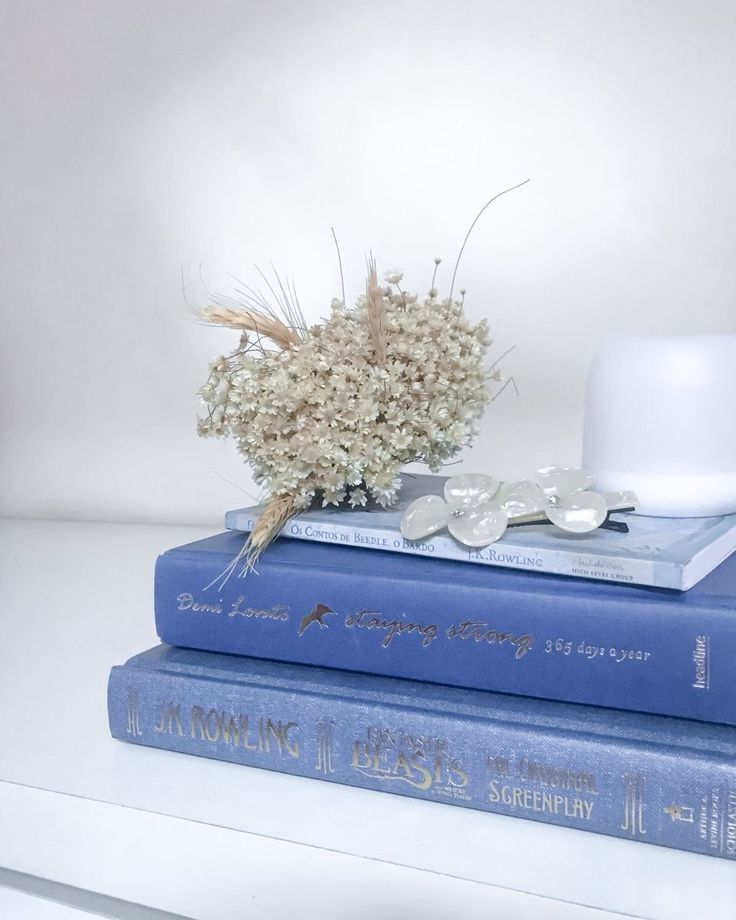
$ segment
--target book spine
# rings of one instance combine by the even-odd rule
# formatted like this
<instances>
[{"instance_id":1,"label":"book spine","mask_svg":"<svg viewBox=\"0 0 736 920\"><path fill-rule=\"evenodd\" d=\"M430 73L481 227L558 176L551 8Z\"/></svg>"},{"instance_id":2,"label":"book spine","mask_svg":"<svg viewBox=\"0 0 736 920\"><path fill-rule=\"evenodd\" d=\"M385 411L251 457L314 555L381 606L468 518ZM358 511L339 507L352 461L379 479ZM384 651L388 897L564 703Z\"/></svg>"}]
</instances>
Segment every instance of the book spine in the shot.
<instances>
[{"instance_id":1,"label":"book spine","mask_svg":"<svg viewBox=\"0 0 736 920\"><path fill-rule=\"evenodd\" d=\"M605 595L591 599L590 592L523 591L465 584L461 572L448 573L448 580L427 582L407 571L403 578L331 567L321 569L276 563L266 556L259 562L259 576L231 577L224 585L214 584L230 560L224 555L175 550L158 557L155 582L155 613L158 636L171 645L481 689L736 725L736 683L732 678L736 651L736 632L731 611L715 608L670 609L666 598L632 600L625 608Z\"/></svg>"},{"instance_id":2,"label":"book spine","mask_svg":"<svg viewBox=\"0 0 736 920\"><path fill-rule=\"evenodd\" d=\"M395 529L373 527L369 532L337 521L319 525L296 517L282 529L282 535L294 539L345 546L356 546L431 558L453 560L520 570L531 570L544 573L682 590L684 586L680 569L672 564L613 556L602 557L579 549L555 550L515 544L510 531L503 542L479 549L465 548L447 535L438 534L421 541L408 541ZM228 530L251 532L256 522L256 517L242 511L231 511L226 513L225 524Z\"/></svg>"},{"instance_id":3,"label":"book spine","mask_svg":"<svg viewBox=\"0 0 736 920\"><path fill-rule=\"evenodd\" d=\"M124 666L112 669L108 692L109 721L113 737L133 743L544 822L726 858L736 858L736 772L731 764L690 753L540 728L533 729L476 718L471 720L398 706L380 707L334 695L299 693L288 689Z\"/></svg>"}]
</instances>

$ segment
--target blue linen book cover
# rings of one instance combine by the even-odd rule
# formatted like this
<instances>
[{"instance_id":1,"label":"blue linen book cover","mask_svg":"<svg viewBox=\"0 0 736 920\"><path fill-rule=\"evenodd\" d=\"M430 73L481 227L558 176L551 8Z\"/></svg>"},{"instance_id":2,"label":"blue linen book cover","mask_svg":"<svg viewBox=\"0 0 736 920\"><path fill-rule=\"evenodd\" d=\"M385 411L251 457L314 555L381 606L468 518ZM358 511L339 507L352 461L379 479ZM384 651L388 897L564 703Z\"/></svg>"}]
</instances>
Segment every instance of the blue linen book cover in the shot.
<instances>
[{"instance_id":1,"label":"blue linen book cover","mask_svg":"<svg viewBox=\"0 0 736 920\"><path fill-rule=\"evenodd\" d=\"M615 584L372 551L326 544L279 540L261 557L257 574L219 579L244 542L243 534L228 532L165 552L156 562L155 611L158 636L169 644L536 697L736 724L736 557L731 557L689 592Z\"/></svg>"},{"instance_id":2,"label":"blue linen book cover","mask_svg":"<svg viewBox=\"0 0 736 920\"><path fill-rule=\"evenodd\" d=\"M404 474L399 502L388 511L377 507L353 510L331 507L306 512L290 521L281 532L284 537L440 558L587 578L688 590L736 549L736 515L702 518L658 518L618 513L617 519L626 521L630 531L627 535L601 529L585 535L571 535L549 526L530 526L510 528L498 542L482 549L470 549L457 542L445 531L416 542L404 539L399 529L402 513L415 498L430 494L441 494L446 477ZM261 506L229 511L224 524L229 529L246 532L252 531Z\"/></svg>"},{"instance_id":3,"label":"blue linen book cover","mask_svg":"<svg viewBox=\"0 0 736 920\"><path fill-rule=\"evenodd\" d=\"M736 855L736 729L732 728L439 686L158 646L111 670L108 691L108 711L112 736L133 743L539 821L733 859Z\"/></svg>"}]
</instances>

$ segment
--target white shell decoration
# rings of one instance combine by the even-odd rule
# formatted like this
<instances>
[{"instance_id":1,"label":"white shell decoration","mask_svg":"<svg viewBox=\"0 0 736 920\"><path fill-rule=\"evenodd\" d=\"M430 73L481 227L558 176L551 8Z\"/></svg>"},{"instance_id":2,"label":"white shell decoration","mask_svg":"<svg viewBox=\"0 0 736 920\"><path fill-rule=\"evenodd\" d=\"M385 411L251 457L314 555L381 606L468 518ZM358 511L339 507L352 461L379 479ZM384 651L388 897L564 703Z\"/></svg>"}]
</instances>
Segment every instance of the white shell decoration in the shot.
<instances>
[{"instance_id":1,"label":"white shell decoration","mask_svg":"<svg viewBox=\"0 0 736 920\"><path fill-rule=\"evenodd\" d=\"M452 507L459 506L468 507L486 503L492 500L498 491L499 483L495 478L481 474L462 474L447 480L444 487L444 494L446 502Z\"/></svg>"},{"instance_id":2,"label":"white shell decoration","mask_svg":"<svg viewBox=\"0 0 736 920\"><path fill-rule=\"evenodd\" d=\"M598 528L606 518L608 513L608 506L602 495L588 491L584 491L573 495L563 497L556 503L549 506L546 510L547 517L559 528L571 533L586 533Z\"/></svg>"},{"instance_id":3,"label":"white shell decoration","mask_svg":"<svg viewBox=\"0 0 736 920\"><path fill-rule=\"evenodd\" d=\"M528 480L501 482L484 474L464 474L448 479L444 487L444 499L437 495L424 496L411 503L401 519L401 533L408 540L419 540L447 528L455 539L467 546L476 548L487 546L501 538L509 526L550 522L563 531L573 534L583 534L593 531L605 523L611 510L632 509L636 503L636 494L629 492L600 494L589 490L594 480L587 470L565 467L546 467L538 471L534 482Z\"/></svg>"},{"instance_id":4,"label":"white shell decoration","mask_svg":"<svg viewBox=\"0 0 736 920\"><path fill-rule=\"evenodd\" d=\"M417 499L409 506L403 516L401 523L401 532L406 539L413 540L421 539L434 533L446 527L450 520L452 511L440 495L428 495Z\"/></svg>"},{"instance_id":5,"label":"white shell decoration","mask_svg":"<svg viewBox=\"0 0 736 920\"><path fill-rule=\"evenodd\" d=\"M481 547L489 545L499 539L506 530L508 522L508 514L497 502L487 502L451 518L448 527L452 536L460 542L471 547Z\"/></svg>"}]
</instances>

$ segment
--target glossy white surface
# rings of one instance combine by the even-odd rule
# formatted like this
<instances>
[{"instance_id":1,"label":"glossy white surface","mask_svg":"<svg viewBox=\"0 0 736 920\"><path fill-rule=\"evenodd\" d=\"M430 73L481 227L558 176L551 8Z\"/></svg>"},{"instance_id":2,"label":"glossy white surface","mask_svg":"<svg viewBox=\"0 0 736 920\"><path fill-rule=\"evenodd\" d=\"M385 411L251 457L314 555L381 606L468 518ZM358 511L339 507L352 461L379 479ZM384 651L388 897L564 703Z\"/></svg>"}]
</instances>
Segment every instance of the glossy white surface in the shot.
<instances>
[{"instance_id":1,"label":"glossy white surface","mask_svg":"<svg viewBox=\"0 0 736 920\"><path fill-rule=\"evenodd\" d=\"M272 920L293 915L307 905L324 920L352 915L485 918L492 915L529 920L602 920L615 913L659 920L690 920L694 916L726 917L733 907L736 873L734 863L523 821L122 744L108 738L104 693L110 666L156 642L152 614L153 563L158 552L207 534L199 528L22 521L0 522L0 718L6 742L0 746L0 865L172 912L216 920L247 916Z\"/></svg>"}]
</instances>

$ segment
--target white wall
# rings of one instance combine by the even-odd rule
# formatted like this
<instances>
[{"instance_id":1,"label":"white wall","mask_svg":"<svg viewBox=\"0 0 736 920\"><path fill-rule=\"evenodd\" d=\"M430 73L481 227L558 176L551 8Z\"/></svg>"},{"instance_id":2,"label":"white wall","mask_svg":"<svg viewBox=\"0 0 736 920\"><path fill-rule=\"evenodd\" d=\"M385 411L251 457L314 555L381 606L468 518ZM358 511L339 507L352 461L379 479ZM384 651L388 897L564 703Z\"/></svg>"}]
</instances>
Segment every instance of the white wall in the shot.
<instances>
[{"instance_id":1,"label":"white wall","mask_svg":"<svg viewBox=\"0 0 736 920\"><path fill-rule=\"evenodd\" d=\"M207 358L234 345L233 335L192 323L183 304L181 273L227 292L231 273L253 281L255 263L293 273L309 317L317 320L340 289L329 227L335 224L342 247L349 291L360 290L364 253L372 247L383 267L403 266L411 287L427 289L434 255L441 255L443 285L472 215L491 194L530 176L533 182L490 208L467 248L461 275L472 317L489 316L500 350L518 345L505 365L518 381L520 397L505 396L489 409L481 437L464 468L518 477L543 464L579 460L583 376L601 337L610 332L736 332L735 7L731 1L575 0L460 2L192 2L188 0L0 0L0 164L4 202L0 232L2 270L0 507L13 515L217 522L226 508L249 501L228 479L250 490L250 477L230 444L197 439L195 391L205 376Z\"/></svg>"}]
</instances>

